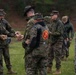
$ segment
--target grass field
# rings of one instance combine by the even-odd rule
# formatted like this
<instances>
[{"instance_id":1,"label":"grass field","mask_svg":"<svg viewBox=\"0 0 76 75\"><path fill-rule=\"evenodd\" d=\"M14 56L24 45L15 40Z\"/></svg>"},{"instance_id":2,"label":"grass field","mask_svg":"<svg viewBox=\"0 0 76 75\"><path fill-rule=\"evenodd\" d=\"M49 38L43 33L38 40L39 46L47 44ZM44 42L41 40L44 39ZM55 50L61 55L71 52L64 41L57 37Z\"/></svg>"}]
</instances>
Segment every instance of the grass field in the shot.
<instances>
[{"instance_id":1,"label":"grass field","mask_svg":"<svg viewBox=\"0 0 76 75\"><path fill-rule=\"evenodd\" d=\"M17 71L18 74L16 75L25 75L24 62L24 58L23 60L24 54L24 48L23 50L21 42L19 42L15 40L16 41L13 41L10 45L10 50L11 62L13 66L13 68L16 72ZM61 66L62 74L60 75L75 75L74 70L74 39L71 44L70 50L70 54L69 59L68 61L62 61L62 68ZM5 75L7 75L6 72L7 74L7 70L4 62L4 71ZM55 72L55 61L54 63L53 69ZM49 74L47 75L51 75L53 74Z\"/></svg>"}]
</instances>

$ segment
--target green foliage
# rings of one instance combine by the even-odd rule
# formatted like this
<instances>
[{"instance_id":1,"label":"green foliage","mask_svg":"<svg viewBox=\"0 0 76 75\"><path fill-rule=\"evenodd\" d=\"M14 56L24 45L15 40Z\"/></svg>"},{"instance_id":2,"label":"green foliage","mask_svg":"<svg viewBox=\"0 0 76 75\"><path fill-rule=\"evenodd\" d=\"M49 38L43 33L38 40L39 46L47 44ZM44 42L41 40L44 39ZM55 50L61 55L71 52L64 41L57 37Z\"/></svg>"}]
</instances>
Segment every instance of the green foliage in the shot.
<instances>
[{"instance_id":1,"label":"green foliage","mask_svg":"<svg viewBox=\"0 0 76 75\"><path fill-rule=\"evenodd\" d=\"M22 15L24 10L25 4L23 0L16 0L14 4L14 9L15 9L17 13Z\"/></svg>"},{"instance_id":2,"label":"green foliage","mask_svg":"<svg viewBox=\"0 0 76 75\"><path fill-rule=\"evenodd\" d=\"M51 4L54 3L53 0L45 0L46 5L47 4Z\"/></svg>"},{"instance_id":3,"label":"green foliage","mask_svg":"<svg viewBox=\"0 0 76 75\"><path fill-rule=\"evenodd\" d=\"M0 0L0 9L5 9L7 12L9 10L9 6L7 2L6 4L3 0Z\"/></svg>"},{"instance_id":4,"label":"green foliage","mask_svg":"<svg viewBox=\"0 0 76 75\"><path fill-rule=\"evenodd\" d=\"M12 0L6 0L8 1L4 0L0 0L0 8L2 8L8 11L9 10L14 11L14 10L20 15L22 15L24 10L24 7L27 5L35 5L36 7L36 11L41 12L45 15L47 14L48 16L48 12L51 13L49 11L52 9L56 9L60 11L61 11L61 13L68 15L70 15L72 13L76 13L76 9L75 11L76 7L76 0L14 0L16 1Z\"/></svg>"},{"instance_id":5,"label":"green foliage","mask_svg":"<svg viewBox=\"0 0 76 75\"><path fill-rule=\"evenodd\" d=\"M36 0L35 3L44 4L42 3L46 4L50 4L53 3L53 0Z\"/></svg>"},{"instance_id":6,"label":"green foliage","mask_svg":"<svg viewBox=\"0 0 76 75\"><path fill-rule=\"evenodd\" d=\"M58 0L56 3L58 9L64 13L68 15L69 14L70 16L70 14L75 12L76 6L76 0Z\"/></svg>"},{"instance_id":7,"label":"green foliage","mask_svg":"<svg viewBox=\"0 0 76 75\"><path fill-rule=\"evenodd\" d=\"M0 4L1 2L3 0L0 0Z\"/></svg>"},{"instance_id":8,"label":"green foliage","mask_svg":"<svg viewBox=\"0 0 76 75\"><path fill-rule=\"evenodd\" d=\"M36 11L41 13L45 15L49 15L50 13L50 5L45 5L47 4L41 5L43 4L37 4L36 7ZM48 8L48 9L47 10L47 8Z\"/></svg>"},{"instance_id":9,"label":"green foliage","mask_svg":"<svg viewBox=\"0 0 76 75\"><path fill-rule=\"evenodd\" d=\"M7 4L2 8L6 11L10 11L8 10L10 9L8 4Z\"/></svg>"}]
</instances>

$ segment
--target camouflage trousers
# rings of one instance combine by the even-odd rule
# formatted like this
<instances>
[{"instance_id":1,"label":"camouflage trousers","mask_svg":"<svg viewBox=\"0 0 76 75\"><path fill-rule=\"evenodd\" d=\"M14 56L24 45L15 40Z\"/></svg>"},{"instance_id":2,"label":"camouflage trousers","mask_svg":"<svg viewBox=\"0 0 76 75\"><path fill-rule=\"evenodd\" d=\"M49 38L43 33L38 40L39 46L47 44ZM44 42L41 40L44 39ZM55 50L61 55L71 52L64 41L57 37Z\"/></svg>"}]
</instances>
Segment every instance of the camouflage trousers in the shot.
<instances>
[{"instance_id":1,"label":"camouflage trousers","mask_svg":"<svg viewBox=\"0 0 76 75\"><path fill-rule=\"evenodd\" d=\"M0 48L0 72L3 72L3 60L2 56L4 56L4 60L7 68L9 71L11 68L10 60L9 49L8 45L2 48Z\"/></svg>"},{"instance_id":2,"label":"camouflage trousers","mask_svg":"<svg viewBox=\"0 0 76 75\"><path fill-rule=\"evenodd\" d=\"M62 58L70 56L69 55L69 53L70 41L63 40L65 41L63 41L62 52Z\"/></svg>"},{"instance_id":3,"label":"camouflage trousers","mask_svg":"<svg viewBox=\"0 0 76 75\"><path fill-rule=\"evenodd\" d=\"M52 68L53 64L53 60L55 57L56 65L56 69L60 69L61 67L61 56L62 46L63 42L62 41L58 41L54 44L51 44L49 49L48 58L48 67Z\"/></svg>"},{"instance_id":4,"label":"camouflage trousers","mask_svg":"<svg viewBox=\"0 0 76 75\"><path fill-rule=\"evenodd\" d=\"M46 68L47 62L47 61L46 57L38 56L33 56L30 54L25 57L25 62L26 66L25 64L26 75L47 75L47 71L46 73L47 69L46 71L47 66Z\"/></svg>"}]
</instances>

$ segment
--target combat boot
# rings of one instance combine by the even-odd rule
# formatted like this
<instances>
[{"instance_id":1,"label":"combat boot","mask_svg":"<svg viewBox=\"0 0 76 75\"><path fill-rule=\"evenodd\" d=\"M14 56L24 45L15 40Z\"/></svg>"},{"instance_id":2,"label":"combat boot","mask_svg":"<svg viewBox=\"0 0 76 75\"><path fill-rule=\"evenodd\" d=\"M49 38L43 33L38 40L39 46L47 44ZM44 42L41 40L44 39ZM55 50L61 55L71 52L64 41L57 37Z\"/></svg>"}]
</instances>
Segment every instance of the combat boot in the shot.
<instances>
[{"instance_id":1,"label":"combat boot","mask_svg":"<svg viewBox=\"0 0 76 75\"><path fill-rule=\"evenodd\" d=\"M17 74L17 72L16 72L11 69L9 70L8 70L7 74Z\"/></svg>"},{"instance_id":2,"label":"combat boot","mask_svg":"<svg viewBox=\"0 0 76 75\"><path fill-rule=\"evenodd\" d=\"M52 68L48 67L47 68L47 73L52 73Z\"/></svg>"},{"instance_id":3,"label":"combat boot","mask_svg":"<svg viewBox=\"0 0 76 75\"><path fill-rule=\"evenodd\" d=\"M57 75L61 74L61 70L58 69L52 74Z\"/></svg>"}]
</instances>

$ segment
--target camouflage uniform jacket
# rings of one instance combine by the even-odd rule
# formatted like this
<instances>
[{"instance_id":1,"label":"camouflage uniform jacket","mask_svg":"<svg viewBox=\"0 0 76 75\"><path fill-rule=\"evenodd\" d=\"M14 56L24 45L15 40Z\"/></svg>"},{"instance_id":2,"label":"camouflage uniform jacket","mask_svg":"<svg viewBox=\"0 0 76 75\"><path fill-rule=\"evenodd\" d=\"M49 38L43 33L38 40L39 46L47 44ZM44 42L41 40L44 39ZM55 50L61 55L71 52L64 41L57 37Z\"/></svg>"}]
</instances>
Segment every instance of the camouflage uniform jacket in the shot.
<instances>
[{"instance_id":1,"label":"camouflage uniform jacket","mask_svg":"<svg viewBox=\"0 0 76 75\"><path fill-rule=\"evenodd\" d=\"M27 45L25 43L26 40L30 38L30 36L29 32L32 27L34 24L33 20L34 22L34 18L33 17L29 19L26 26L24 34L24 36L22 44L23 48L26 48Z\"/></svg>"},{"instance_id":2,"label":"camouflage uniform jacket","mask_svg":"<svg viewBox=\"0 0 76 75\"><path fill-rule=\"evenodd\" d=\"M15 32L14 31L9 24L5 19L2 19L0 22L0 35L3 34L8 36L9 37L14 37L15 36ZM0 39L0 47L1 47L7 44L5 39L4 41Z\"/></svg>"},{"instance_id":3,"label":"camouflage uniform jacket","mask_svg":"<svg viewBox=\"0 0 76 75\"><path fill-rule=\"evenodd\" d=\"M50 26L49 29L51 33L50 34L50 40L52 44L57 42L59 39L60 41L63 40L63 33L64 27L62 22L58 19L54 21L53 21Z\"/></svg>"},{"instance_id":4,"label":"camouflage uniform jacket","mask_svg":"<svg viewBox=\"0 0 76 75\"><path fill-rule=\"evenodd\" d=\"M45 22L39 22L37 23L33 26L29 32L30 36L30 44L28 45L29 49L26 50L26 53L29 53L27 54L32 53L33 56L41 55L42 56L47 56L47 51L48 53L47 49L48 37L49 36L48 27L43 23Z\"/></svg>"}]
</instances>

